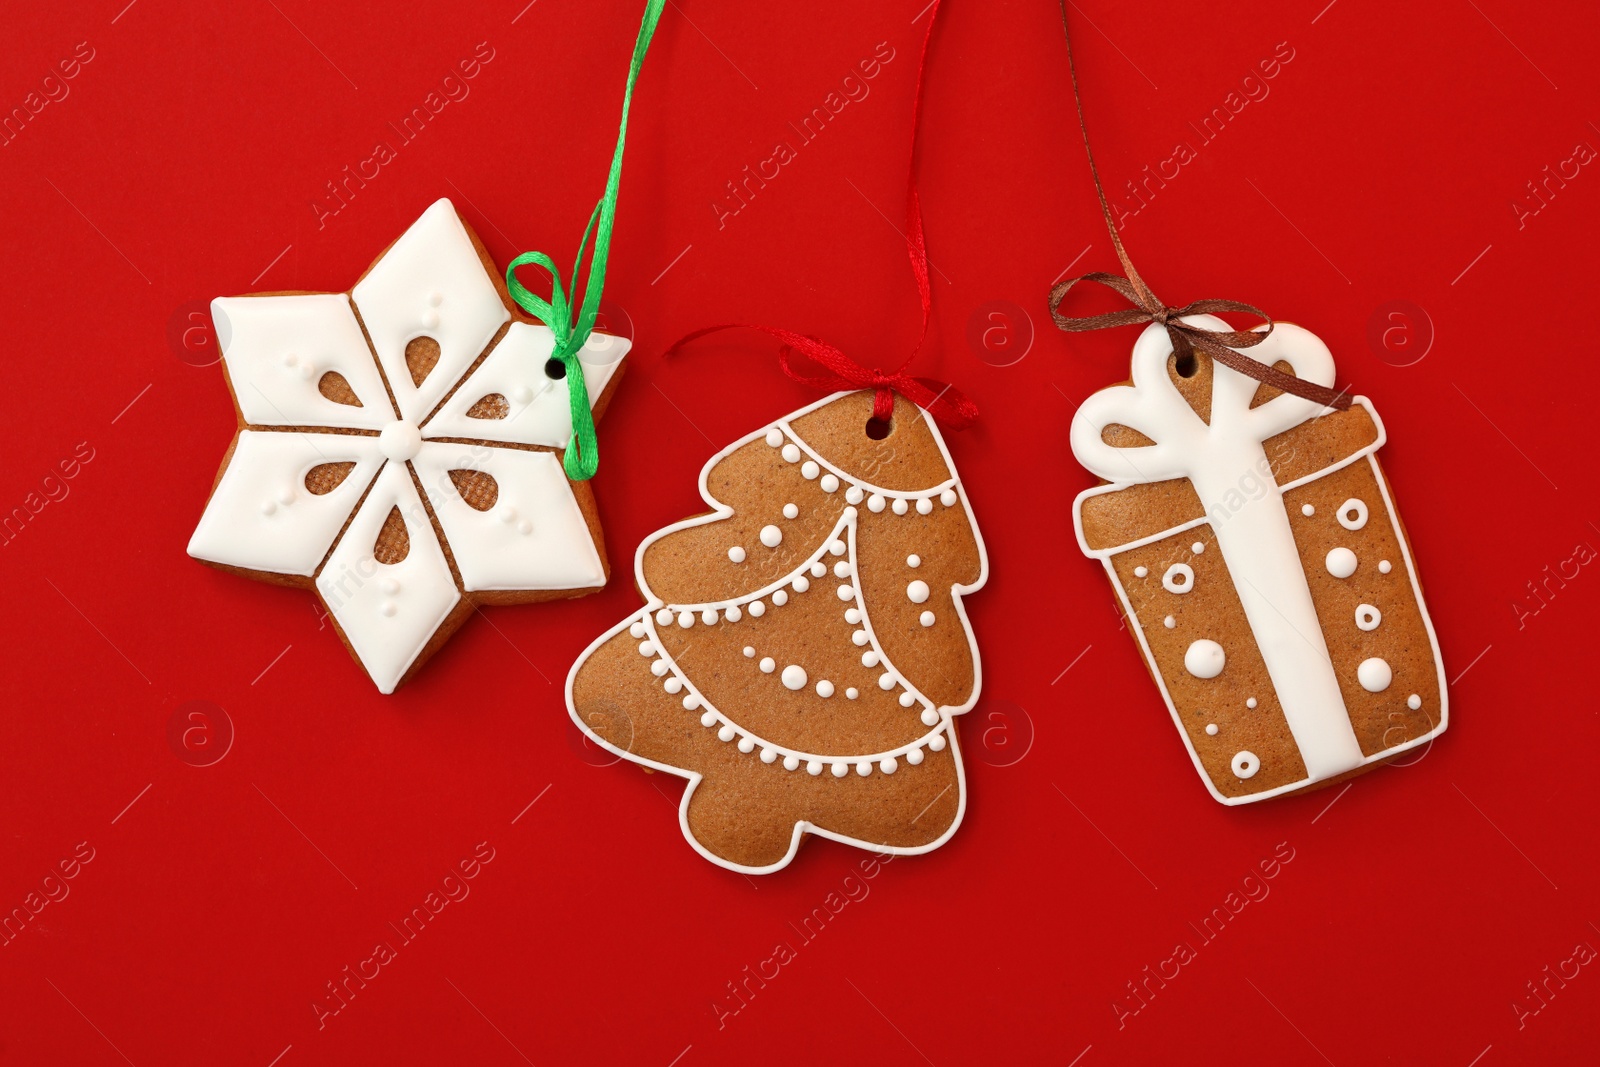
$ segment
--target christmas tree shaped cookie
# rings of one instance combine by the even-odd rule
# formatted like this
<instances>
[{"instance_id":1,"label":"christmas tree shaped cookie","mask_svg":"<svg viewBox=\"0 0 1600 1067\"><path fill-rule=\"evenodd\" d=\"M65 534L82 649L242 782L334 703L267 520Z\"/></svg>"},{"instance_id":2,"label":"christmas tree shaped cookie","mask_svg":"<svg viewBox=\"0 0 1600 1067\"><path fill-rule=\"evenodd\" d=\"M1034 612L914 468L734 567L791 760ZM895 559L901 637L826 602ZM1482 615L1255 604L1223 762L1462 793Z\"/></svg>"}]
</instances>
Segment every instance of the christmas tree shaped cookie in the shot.
<instances>
[{"instance_id":1,"label":"christmas tree shaped cookie","mask_svg":"<svg viewBox=\"0 0 1600 1067\"><path fill-rule=\"evenodd\" d=\"M349 293L281 293L217 299L211 307L240 424L187 551L196 559L245 576L315 590L350 651L383 693L390 693L436 651L479 604L516 603L582 595L604 586L608 573L594 499L586 481L569 482L562 461L573 435L567 364L556 358L553 330L515 315L503 279L448 200L439 200L379 257ZM627 339L592 333L577 360L597 420L620 380Z\"/></svg>"},{"instance_id":2,"label":"christmas tree shaped cookie","mask_svg":"<svg viewBox=\"0 0 1600 1067\"><path fill-rule=\"evenodd\" d=\"M924 411L897 395L887 437L869 436L873 392L838 393L744 438L714 457L701 472L701 494L715 511L665 528L645 540L636 555L636 579L646 606L589 646L568 675L568 708L579 727L600 744L634 762L688 778L680 810L682 829L692 845L712 862L751 874L785 867L807 833L894 854L925 852L947 841L962 819L965 789L955 722L977 699L982 674L961 598L985 583L987 568L983 544L939 431Z\"/></svg>"}]
</instances>

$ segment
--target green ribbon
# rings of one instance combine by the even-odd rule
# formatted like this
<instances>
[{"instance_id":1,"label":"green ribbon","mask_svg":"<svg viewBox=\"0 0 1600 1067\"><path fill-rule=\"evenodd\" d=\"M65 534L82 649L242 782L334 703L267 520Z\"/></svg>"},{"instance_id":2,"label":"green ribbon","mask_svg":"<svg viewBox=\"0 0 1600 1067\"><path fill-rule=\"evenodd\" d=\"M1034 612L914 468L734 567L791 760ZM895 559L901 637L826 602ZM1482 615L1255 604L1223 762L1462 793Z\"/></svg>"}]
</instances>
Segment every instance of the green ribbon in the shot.
<instances>
[{"instance_id":1,"label":"green ribbon","mask_svg":"<svg viewBox=\"0 0 1600 1067\"><path fill-rule=\"evenodd\" d=\"M553 357L565 365L573 433L563 460L567 476L576 482L590 479L598 469L598 446L585 378L578 354L592 332L598 314L615 217L629 110L635 84L666 0L648 0L629 67L617 140L604 192L586 226L573 269L569 289L575 297L584 254L592 235L594 242L581 305L575 309L563 287L554 261L543 252L528 252L515 257L505 270L509 292L518 305L548 326L557 337ZM532 262L550 275L551 298L548 302L528 290L516 277L516 268Z\"/></svg>"}]
</instances>

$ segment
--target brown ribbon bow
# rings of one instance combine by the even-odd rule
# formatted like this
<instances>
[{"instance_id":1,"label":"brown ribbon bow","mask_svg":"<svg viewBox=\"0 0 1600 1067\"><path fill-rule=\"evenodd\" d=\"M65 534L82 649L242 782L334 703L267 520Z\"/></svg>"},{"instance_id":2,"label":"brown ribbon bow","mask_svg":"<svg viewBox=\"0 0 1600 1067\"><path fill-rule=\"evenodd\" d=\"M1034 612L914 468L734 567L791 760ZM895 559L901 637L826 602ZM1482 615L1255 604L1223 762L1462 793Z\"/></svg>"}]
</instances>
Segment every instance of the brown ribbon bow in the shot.
<instances>
[{"instance_id":1,"label":"brown ribbon bow","mask_svg":"<svg viewBox=\"0 0 1600 1067\"><path fill-rule=\"evenodd\" d=\"M1353 403L1347 394L1307 381L1236 351L1258 345L1272 332L1272 318L1259 308L1239 301L1223 299L1202 299L1177 308L1161 303L1137 272L1118 234L1090 146L1067 22L1066 0L1061 0L1060 7L1071 81L1080 128L1093 181L1111 241L1127 277L1095 271L1060 282L1051 288L1048 304L1053 321L1063 331L1080 332L1150 322L1164 326L1179 358L1198 347L1218 362L1267 385L1341 411ZM1086 281L1103 285L1127 299L1134 308L1088 316L1066 316L1058 309L1073 285ZM1267 329L1258 331L1216 330L1182 321L1187 316L1227 311L1253 314L1264 320Z\"/></svg>"}]
</instances>

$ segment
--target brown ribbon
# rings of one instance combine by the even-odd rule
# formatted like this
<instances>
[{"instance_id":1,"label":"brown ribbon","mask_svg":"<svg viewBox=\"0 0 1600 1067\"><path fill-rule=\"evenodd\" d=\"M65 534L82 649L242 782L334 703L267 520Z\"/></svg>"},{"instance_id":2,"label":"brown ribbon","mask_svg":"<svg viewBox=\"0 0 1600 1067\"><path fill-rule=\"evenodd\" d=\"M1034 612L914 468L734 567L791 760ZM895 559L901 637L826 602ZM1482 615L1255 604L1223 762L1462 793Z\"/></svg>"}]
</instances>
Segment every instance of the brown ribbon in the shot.
<instances>
[{"instance_id":1,"label":"brown ribbon","mask_svg":"<svg viewBox=\"0 0 1600 1067\"><path fill-rule=\"evenodd\" d=\"M1270 334L1273 324L1269 314L1251 305L1228 299L1202 299L1180 307L1169 307L1159 300L1139 275L1120 239L1090 146L1067 20L1067 0L1060 0L1063 31L1066 38L1069 71L1080 127L1093 181L1111 241L1127 277L1094 271L1056 284L1050 291L1048 305L1055 324L1064 331L1080 332L1148 322L1162 324L1180 358L1197 347L1222 364L1270 386L1334 409L1348 409L1353 401L1345 393L1312 383L1242 354L1234 349L1256 346ZM1134 305L1132 309L1087 316L1064 316L1058 309L1073 286L1085 281L1107 286ZM1254 314L1265 321L1266 331L1213 330L1182 321L1184 316L1227 311Z\"/></svg>"}]
</instances>

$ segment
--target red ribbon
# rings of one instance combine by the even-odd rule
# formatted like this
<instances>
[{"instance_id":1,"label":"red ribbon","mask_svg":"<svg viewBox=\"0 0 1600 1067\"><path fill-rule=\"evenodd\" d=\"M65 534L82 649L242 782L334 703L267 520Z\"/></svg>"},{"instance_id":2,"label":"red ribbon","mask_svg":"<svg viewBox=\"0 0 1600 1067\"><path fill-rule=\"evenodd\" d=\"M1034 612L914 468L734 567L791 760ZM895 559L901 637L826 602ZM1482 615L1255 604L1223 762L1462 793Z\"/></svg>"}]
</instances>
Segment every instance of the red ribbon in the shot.
<instances>
[{"instance_id":1,"label":"red ribbon","mask_svg":"<svg viewBox=\"0 0 1600 1067\"><path fill-rule=\"evenodd\" d=\"M684 336L667 350L667 356L692 340L717 331L736 328L754 329L779 339L784 345L779 355L780 367L789 378L810 386L834 391L871 388L875 391L873 418L886 422L892 418L893 397L896 392L915 403L949 429L964 429L978 418L978 406L953 386L934 379L909 376L903 370L922 349L931 317L931 290L920 206L915 183L917 137L927 53L941 0L934 0L927 11L928 22L919 56L913 105L910 156L908 162L906 228L907 252L917 286L921 313L921 325L918 340L910 355L891 373L862 366L838 348L818 338L778 328L754 324L730 323L709 327ZM793 352L805 356L832 373L824 376L806 375L796 371L789 360Z\"/></svg>"}]
</instances>

